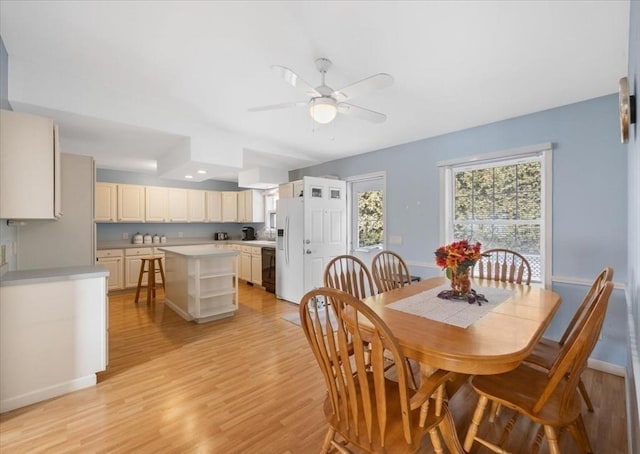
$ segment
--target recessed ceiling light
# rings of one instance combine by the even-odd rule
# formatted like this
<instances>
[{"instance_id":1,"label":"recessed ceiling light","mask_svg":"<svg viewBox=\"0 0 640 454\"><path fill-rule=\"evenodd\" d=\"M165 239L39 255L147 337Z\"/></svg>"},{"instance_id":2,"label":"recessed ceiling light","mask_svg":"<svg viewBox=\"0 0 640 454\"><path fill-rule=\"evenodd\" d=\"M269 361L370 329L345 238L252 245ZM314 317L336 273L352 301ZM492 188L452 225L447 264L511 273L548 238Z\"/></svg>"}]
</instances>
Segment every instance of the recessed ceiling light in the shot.
<instances>
[{"instance_id":1,"label":"recessed ceiling light","mask_svg":"<svg viewBox=\"0 0 640 454\"><path fill-rule=\"evenodd\" d=\"M194 177L191 175L185 175L185 178L187 179L191 179Z\"/></svg>"},{"instance_id":2,"label":"recessed ceiling light","mask_svg":"<svg viewBox=\"0 0 640 454\"><path fill-rule=\"evenodd\" d=\"M197 173L200 174L206 174L207 172L208 171L204 170L200 169L202 170L197 170Z\"/></svg>"}]
</instances>

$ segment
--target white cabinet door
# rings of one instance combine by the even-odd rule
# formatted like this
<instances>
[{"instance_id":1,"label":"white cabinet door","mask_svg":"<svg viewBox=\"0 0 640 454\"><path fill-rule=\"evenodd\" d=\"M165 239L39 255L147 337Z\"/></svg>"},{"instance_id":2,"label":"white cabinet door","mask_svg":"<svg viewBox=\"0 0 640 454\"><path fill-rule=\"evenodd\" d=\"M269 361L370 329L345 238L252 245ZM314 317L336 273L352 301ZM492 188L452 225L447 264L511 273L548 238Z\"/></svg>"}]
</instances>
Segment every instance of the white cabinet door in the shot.
<instances>
[{"instance_id":1,"label":"white cabinet door","mask_svg":"<svg viewBox=\"0 0 640 454\"><path fill-rule=\"evenodd\" d=\"M221 195L222 203L222 222L238 222L237 213L237 192L233 191L223 191Z\"/></svg>"},{"instance_id":2,"label":"white cabinet door","mask_svg":"<svg viewBox=\"0 0 640 454\"><path fill-rule=\"evenodd\" d=\"M244 222L264 222L264 197L262 191L256 190L248 190L244 192L244 201L245 213Z\"/></svg>"},{"instance_id":3,"label":"white cabinet door","mask_svg":"<svg viewBox=\"0 0 640 454\"><path fill-rule=\"evenodd\" d=\"M206 213L206 191L198 190L188 190L188 212L189 222L204 222L207 220Z\"/></svg>"},{"instance_id":4,"label":"white cabinet door","mask_svg":"<svg viewBox=\"0 0 640 454\"><path fill-rule=\"evenodd\" d=\"M144 247L140 248L131 248L125 249L125 288L137 287L141 263L141 257L149 257L153 256L153 247ZM146 285L147 281L147 276L146 272L143 276L142 285Z\"/></svg>"},{"instance_id":5,"label":"white cabinet door","mask_svg":"<svg viewBox=\"0 0 640 454\"><path fill-rule=\"evenodd\" d=\"M98 182L95 186L95 212L94 217L96 222L115 222L117 219L117 184L111 183Z\"/></svg>"},{"instance_id":6,"label":"white cabinet door","mask_svg":"<svg viewBox=\"0 0 640 454\"><path fill-rule=\"evenodd\" d=\"M248 222L247 216L246 205L245 199L246 191L238 191L237 194L237 222Z\"/></svg>"},{"instance_id":7,"label":"white cabinet door","mask_svg":"<svg viewBox=\"0 0 640 454\"><path fill-rule=\"evenodd\" d=\"M188 222L188 190L177 188L168 188L168 217L170 222Z\"/></svg>"},{"instance_id":8,"label":"white cabinet door","mask_svg":"<svg viewBox=\"0 0 640 454\"><path fill-rule=\"evenodd\" d=\"M123 185L119 184L117 187L118 199L118 221L123 222L144 222L145 210L145 186L129 185Z\"/></svg>"},{"instance_id":9,"label":"white cabinet door","mask_svg":"<svg viewBox=\"0 0 640 454\"><path fill-rule=\"evenodd\" d=\"M292 198L293 196L293 183L289 182L290 183L284 183L279 185L278 196L281 199L288 198Z\"/></svg>"},{"instance_id":10,"label":"white cabinet door","mask_svg":"<svg viewBox=\"0 0 640 454\"><path fill-rule=\"evenodd\" d=\"M0 138L0 219L53 219L61 215L59 206L60 180L55 179L60 176L59 159L60 149L56 148L57 140L57 129L51 119L34 115L2 110L0 120L1 127Z\"/></svg>"},{"instance_id":11,"label":"white cabinet door","mask_svg":"<svg viewBox=\"0 0 640 454\"><path fill-rule=\"evenodd\" d=\"M251 255L251 282L257 285L262 285L262 261L261 248L253 248L253 251Z\"/></svg>"},{"instance_id":12,"label":"white cabinet door","mask_svg":"<svg viewBox=\"0 0 640 454\"><path fill-rule=\"evenodd\" d=\"M251 282L251 274L252 270L251 259L251 253L242 251L240 255L241 262L240 265L240 278L248 282Z\"/></svg>"},{"instance_id":13,"label":"white cabinet door","mask_svg":"<svg viewBox=\"0 0 640 454\"><path fill-rule=\"evenodd\" d=\"M120 255L120 257L116 257L98 258L97 260L98 264L105 266L109 270L108 285L108 290L119 290L124 288L123 283L123 259Z\"/></svg>"},{"instance_id":14,"label":"white cabinet door","mask_svg":"<svg viewBox=\"0 0 640 454\"><path fill-rule=\"evenodd\" d=\"M145 218L147 222L166 222L168 215L168 190L164 187L150 187L148 185L145 189L146 200L145 209Z\"/></svg>"},{"instance_id":15,"label":"white cabinet door","mask_svg":"<svg viewBox=\"0 0 640 454\"><path fill-rule=\"evenodd\" d=\"M217 191L206 191L207 211L207 220L210 222L222 222L222 203L221 192Z\"/></svg>"}]
</instances>

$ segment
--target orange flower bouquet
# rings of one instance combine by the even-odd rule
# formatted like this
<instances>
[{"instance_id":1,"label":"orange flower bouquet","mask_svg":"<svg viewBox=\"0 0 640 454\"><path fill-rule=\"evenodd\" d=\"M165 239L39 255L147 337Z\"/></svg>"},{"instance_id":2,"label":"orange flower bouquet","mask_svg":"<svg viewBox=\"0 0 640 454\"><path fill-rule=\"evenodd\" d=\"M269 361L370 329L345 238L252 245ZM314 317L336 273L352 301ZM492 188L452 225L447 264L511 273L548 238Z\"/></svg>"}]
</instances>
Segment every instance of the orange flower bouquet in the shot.
<instances>
[{"instance_id":1,"label":"orange flower bouquet","mask_svg":"<svg viewBox=\"0 0 640 454\"><path fill-rule=\"evenodd\" d=\"M483 255L481 252L481 243L470 244L468 240L460 240L440 247L435 251L436 259L436 264L442 268L445 272L446 277L451 280L451 284L454 296L459 297L466 297L470 292L470 279L469 275L471 270L475 264Z\"/></svg>"}]
</instances>

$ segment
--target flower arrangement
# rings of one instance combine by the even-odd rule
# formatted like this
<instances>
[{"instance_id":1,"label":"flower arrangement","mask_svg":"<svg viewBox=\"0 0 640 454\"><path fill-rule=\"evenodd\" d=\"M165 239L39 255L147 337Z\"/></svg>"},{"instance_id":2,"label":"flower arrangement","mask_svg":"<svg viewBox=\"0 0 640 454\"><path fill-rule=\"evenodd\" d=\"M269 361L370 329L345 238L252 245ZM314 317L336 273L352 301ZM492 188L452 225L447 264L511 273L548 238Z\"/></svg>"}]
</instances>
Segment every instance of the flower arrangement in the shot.
<instances>
[{"instance_id":1,"label":"flower arrangement","mask_svg":"<svg viewBox=\"0 0 640 454\"><path fill-rule=\"evenodd\" d=\"M445 270L447 278L451 279L455 275L465 273L470 270L483 255L480 251L481 249L481 243L471 244L466 240L455 241L445 246L441 246L435 251L436 259L436 264Z\"/></svg>"},{"instance_id":2,"label":"flower arrangement","mask_svg":"<svg viewBox=\"0 0 640 454\"><path fill-rule=\"evenodd\" d=\"M472 268L475 264L484 254L481 253L481 243L470 244L468 240L460 240L440 247L435 251L436 259L436 264L444 270L447 278L451 280L451 286L452 290L441 292L438 296L444 299L462 299L467 300L471 303L479 303L486 300L483 295L480 295L470 288L470 279L469 275Z\"/></svg>"}]
</instances>

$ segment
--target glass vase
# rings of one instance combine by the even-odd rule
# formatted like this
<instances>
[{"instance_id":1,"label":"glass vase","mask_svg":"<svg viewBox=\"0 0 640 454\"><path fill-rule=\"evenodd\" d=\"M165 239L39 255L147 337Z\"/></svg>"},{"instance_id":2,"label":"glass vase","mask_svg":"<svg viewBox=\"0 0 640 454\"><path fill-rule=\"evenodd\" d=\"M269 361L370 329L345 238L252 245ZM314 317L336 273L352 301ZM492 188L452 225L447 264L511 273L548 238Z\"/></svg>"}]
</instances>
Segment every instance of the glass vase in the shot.
<instances>
[{"instance_id":1,"label":"glass vase","mask_svg":"<svg viewBox=\"0 0 640 454\"><path fill-rule=\"evenodd\" d=\"M455 296L460 297L466 297L471 290L470 277L470 267L466 267L463 269L454 271L451 275L451 287L453 292Z\"/></svg>"}]
</instances>

